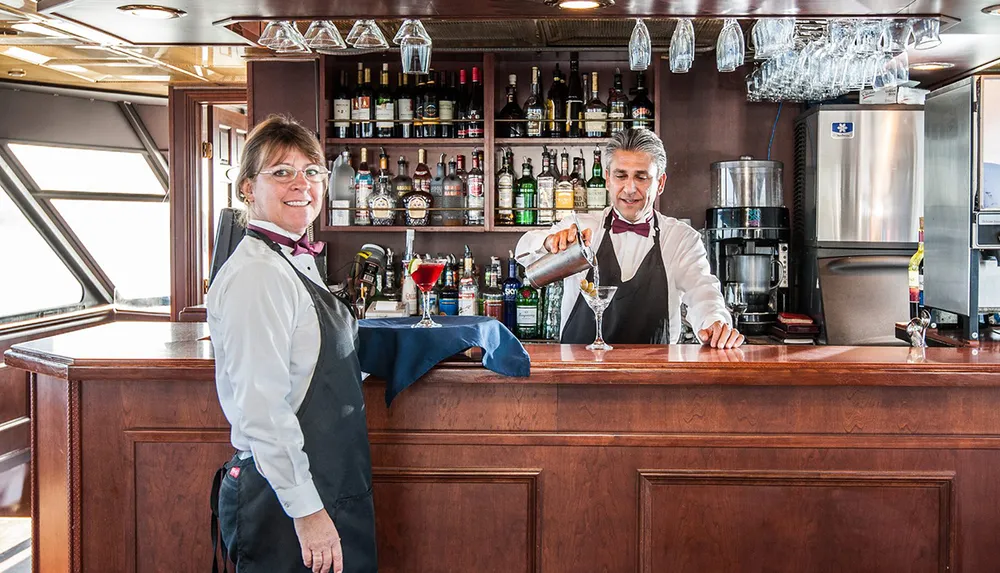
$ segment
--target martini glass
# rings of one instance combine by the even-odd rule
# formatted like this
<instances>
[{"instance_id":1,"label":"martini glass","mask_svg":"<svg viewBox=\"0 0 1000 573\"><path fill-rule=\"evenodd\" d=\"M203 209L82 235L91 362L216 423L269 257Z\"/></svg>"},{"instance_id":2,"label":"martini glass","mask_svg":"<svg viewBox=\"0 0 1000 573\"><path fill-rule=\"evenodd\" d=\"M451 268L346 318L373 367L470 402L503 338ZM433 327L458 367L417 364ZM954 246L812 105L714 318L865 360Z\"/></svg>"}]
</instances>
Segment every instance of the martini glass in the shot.
<instances>
[{"instance_id":1,"label":"martini glass","mask_svg":"<svg viewBox=\"0 0 1000 573\"><path fill-rule=\"evenodd\" d=\"M430 328L441 327L442 325L433 321L430 315L430 293L441 274L447 262L447 259L431 258L421 259L417 258L410 262L410 275L416 285L423 294L423 318L411 327L416 328Z\"/></svg>"},{"instance_id":2,"label":"martini glass","mask_svg":"<svg viewBox=\"0 0 1000 573\"><path fill-rule=\"evenodd\" d=\"M611 350L613 347L604 341L602 329L603 324L603 313L609 305L618 287L616 286L600 286L591 292L583 291L584 299L588 305L594 312L596 321L596 338L594 342L586 347L589 350Z\"/></svg>"}]
</instances>

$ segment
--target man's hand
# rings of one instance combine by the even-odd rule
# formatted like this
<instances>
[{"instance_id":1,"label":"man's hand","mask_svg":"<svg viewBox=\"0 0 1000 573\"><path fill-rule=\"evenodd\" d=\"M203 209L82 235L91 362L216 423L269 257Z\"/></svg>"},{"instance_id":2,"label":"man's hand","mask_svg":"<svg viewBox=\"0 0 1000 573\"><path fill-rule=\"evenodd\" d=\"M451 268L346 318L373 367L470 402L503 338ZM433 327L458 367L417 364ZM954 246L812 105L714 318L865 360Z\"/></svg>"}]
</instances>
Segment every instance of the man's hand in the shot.
<instances>
[{"instance_id":1,"label":"man's hand","mask_svg":"<svg viewBox=\"0 0 1000 573\"><path fill-rule=\"evenodd\" d=\"M310 568L315 573L343 573L343 555L340 537L331 518L325 509L321 510L307 516L294 519L294 527L299 540L304 565Z\"/></svg>"},{"instance_id":2,"label":"man's hand","mask_svg":"<svg viewBox=\"0 0 1000 573\"><path fill-rule=\"evenodd\" d=\"M741 334L727 323L723 321L716 321L709 327L698 332L698 336L704 345L708 345L713 348L736 348L742 345L745 340L745 336Z\"/></svg>"},{"instance_id":3,"label":"man's hand","mask_svg":"<svg viewBox=\"0 0 1000 573\"><path fill-rule=\"evenodd\" d=\"M543 245L549 253L557 253L566 250L569 245L571 245L577 241L577 226L574 224L567 229L555 233L548 236L543 243ZM582 235L586 246L590 246L592 232L589 228L583 230Z\"/></svg>"}]
</instances>

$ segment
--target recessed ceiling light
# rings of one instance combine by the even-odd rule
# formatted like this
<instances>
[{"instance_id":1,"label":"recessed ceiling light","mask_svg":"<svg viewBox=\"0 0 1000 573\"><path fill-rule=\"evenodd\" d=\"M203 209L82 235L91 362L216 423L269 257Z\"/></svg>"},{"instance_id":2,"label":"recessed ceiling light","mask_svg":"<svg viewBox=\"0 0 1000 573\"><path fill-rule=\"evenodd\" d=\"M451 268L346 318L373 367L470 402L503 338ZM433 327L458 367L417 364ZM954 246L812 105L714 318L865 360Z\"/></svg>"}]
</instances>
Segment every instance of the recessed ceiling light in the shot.
<instances>
[{"instance_id":1,"label":"recessed ceiling light","mask_svg":"<svg viewBox=\"0 0 1000 573\"><path fill-rule=\"evenodd\" d=\"M545 4L549 6L556 6L563 9L580 10L585 10L608 7L614 5L614 0L545 0Z\"/></svg>"},{"instance_id":2,"label":"recessed ceiling light","mask_svg":"<svg viewBox=\"0 0 1000 573\"><path fill-rule=\"evenodd\" d=\"M982 12L986 14L1000 16L1000 4L988 6L982 9Z\"/></svg>"},{"instance_id":3,"label":"recessed ceiling light","mask_svg":"<svg viewBox=\"0 0 1000 573\"><path fill-rule=\"evenodd\" d=\"M43 64L51 59L51 57L14 46L3 49L1 53L6 56L38 65Z\"/></svg>"},{"instance_id":4,"label":"recessed ceiling light","mask_svg":"<svg viewBox=\"0 0 1000 573\"><path fill-rule=\"evenodd\" d=\"M26 76L25 70L21 69L12 69L7 72L7 76L18 78Z\"/></svg>"},{"instance_id":5,"label":"recessed ceiling light","mask_svg":"<svg viewBox=\"0 0 1000 573\"><path fill-rule=\"evenodd\" d=\"M185 16L187 14L184 10L158 5L132 4L117 7L117 10L142 18L162 20L178 18Z\"/></svg>"},{"instance_id":6,"label":"recessed ceiling light","mask_svg":"<svg viewBox=\"0 0 1000 573\"><path fill-rule=\"evenodd\" d=\"M910 65L909 68L916 71L938 71L955 67L955 64L947 62L925 62L923 63L915 63Z\"/></svg>"}]
</instances>

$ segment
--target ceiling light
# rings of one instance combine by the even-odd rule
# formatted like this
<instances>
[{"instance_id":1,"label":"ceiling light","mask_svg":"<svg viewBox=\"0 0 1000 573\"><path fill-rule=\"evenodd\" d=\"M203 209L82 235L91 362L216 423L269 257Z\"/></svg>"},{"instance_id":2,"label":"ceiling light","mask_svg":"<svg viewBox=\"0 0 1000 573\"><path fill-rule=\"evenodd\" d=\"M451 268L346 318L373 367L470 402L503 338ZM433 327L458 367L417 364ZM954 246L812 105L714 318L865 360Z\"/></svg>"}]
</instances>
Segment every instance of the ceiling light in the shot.
<instances>
[{"instance_id":1,"label":"ceiling light","mask_svg":"<svg viewBox=\"0 0 1000 573\"><path fill-rule=\"evenodd\" d=\"M20 78L26 76L25 70L21 69L12 69L7 72L8 76L16 78Z\"/></svg>"},{"instance_id":2,"label":"ceiling light","mask_svg":"<svg viewBox=\"0 0 1000 573\"><path fill-rule=\"evenodd\" d=\"M117 10L142 18L149 19L163 20L179 18L184 16L188 13L182 10L165 6L136 4L126 5L117 7Z\"/></svg>"},{"instance_id":3,"label":"ceiling light","mask_svg":"<svg viewBox=\"0 0 1000 573\"><path fill-rule=\"evenodd\" d=\"M51 59L51 57L17 47L6 47L1 53L4 55L34 64L39 65L43 64Z\"/></svg>"},{"instance_id":4,"label":"ceiling light","mask_svg":"<svg viewBox=\"0 0 1000 573\"><path fill-rule=\"evenodd\" d=\"M915 63L910 65L909 68L916 71L938 71L955 67L955 64L946 62L925 62L923 63Z\"/></svg>"},{"instance_id":5,"label":"ceiling light","mask_svg":"<svg viewBox=\"0 0 1000 573\"><path fill-rule=\"evenodd\" d=\"M580 10L584 10L609 7L614 5L614 0L545 0L545 4L549 6L556 6L563 9Z\"/></svg>"},{"instance_id":6,"label":"ceiling light","mask_svg":"<svg viewBox=\"0 0 1000 573\"><path fill-rule=\"evenodd\" d=\"M989 15L993 15L1000 16L1000 4L988 6L982 9L982 12Z\"/></svg>"}]
</instances>

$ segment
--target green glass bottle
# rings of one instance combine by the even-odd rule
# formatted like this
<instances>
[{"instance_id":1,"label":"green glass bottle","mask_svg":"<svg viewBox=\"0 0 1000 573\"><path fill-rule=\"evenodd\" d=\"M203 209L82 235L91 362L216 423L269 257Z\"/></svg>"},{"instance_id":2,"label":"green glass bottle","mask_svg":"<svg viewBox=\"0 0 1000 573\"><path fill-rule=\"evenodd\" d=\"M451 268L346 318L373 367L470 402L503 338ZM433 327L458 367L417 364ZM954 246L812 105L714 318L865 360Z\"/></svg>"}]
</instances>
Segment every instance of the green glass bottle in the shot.
<instances>
[{"instance_id":1,"label":"green glass bottle","mask_svg":"<svg viewBox=\"0 0 1000 573\"><path fill-rule=\"evenodd\" d=\"M520 225L535 225L537 221L537 182L532 174L532 167L530 158L526 157L522 166L522 177L516 181L515 198L515 224Z\"/></svg>"},{"instance_id":2,"label":"green glass bottle","mask_svg":"<svg viewBox=\"0 0 1000 573\"><path fill-rule=\"evenodd\" d=\"M540 299L538 290L533 287L525 280L520 288L518 289L516 306L517 310L516 323L516 335L522 340L539 338Z\"/></svg>"}]
</instances>

